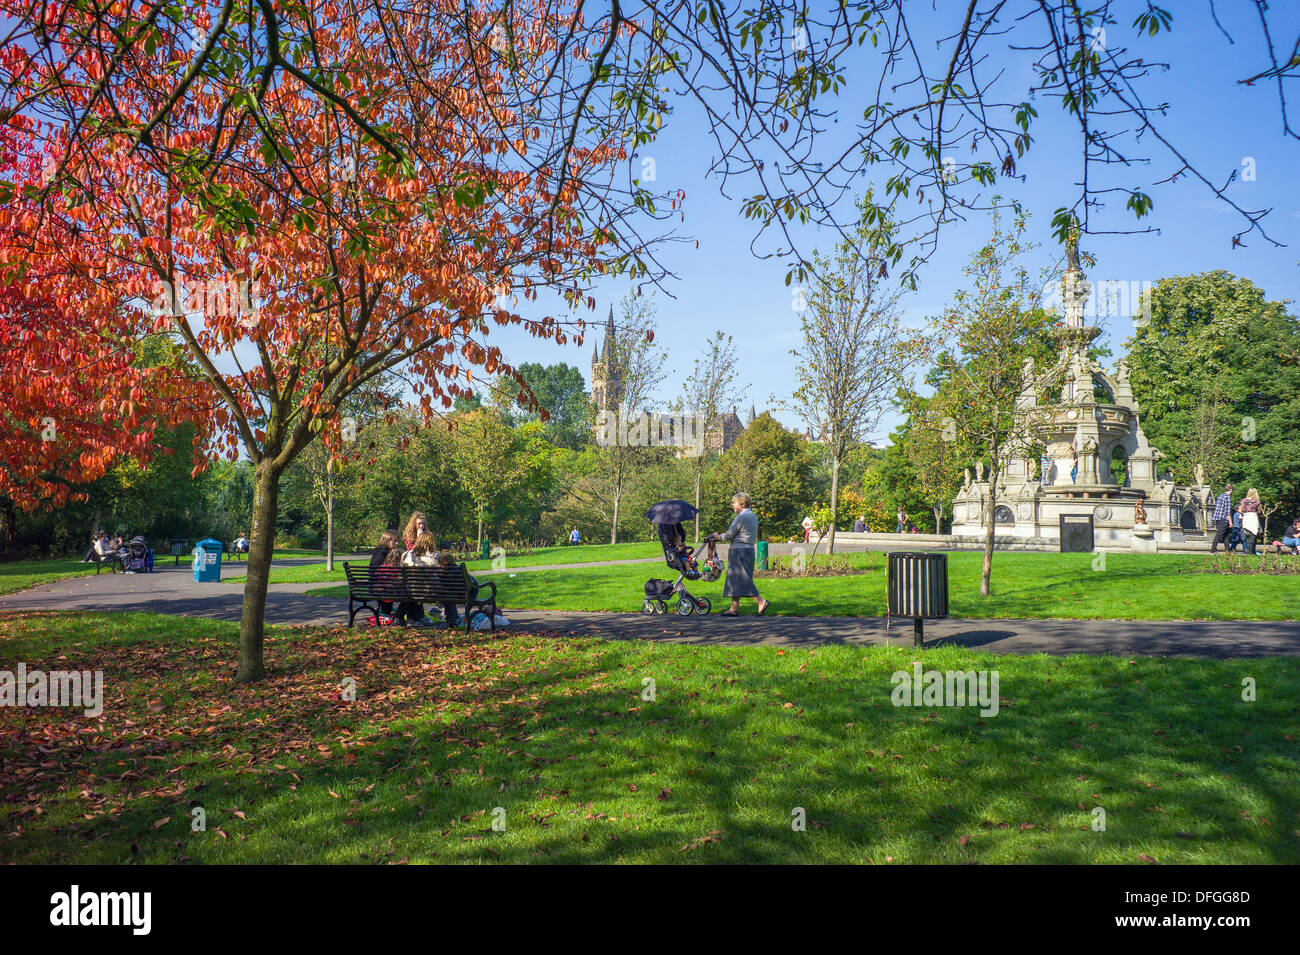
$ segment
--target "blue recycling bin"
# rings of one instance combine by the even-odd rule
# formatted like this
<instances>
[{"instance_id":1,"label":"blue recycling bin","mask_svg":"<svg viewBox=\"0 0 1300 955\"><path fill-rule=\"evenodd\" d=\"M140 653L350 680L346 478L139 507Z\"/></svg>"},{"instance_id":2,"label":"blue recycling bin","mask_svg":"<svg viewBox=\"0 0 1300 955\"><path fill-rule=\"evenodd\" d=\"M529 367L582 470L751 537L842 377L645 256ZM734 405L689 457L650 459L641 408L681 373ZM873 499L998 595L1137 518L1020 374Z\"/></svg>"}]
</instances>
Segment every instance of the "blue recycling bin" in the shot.
<instances>
[{"instance_id":1,"label":"blue recycling bin","mask_svg":"<svg viewBox=\"0 0 1300 955\"><path fill-rule=\"evenodd\" d=\"M214 539L205 539L198 542L193 552L194 557L193 570L195 582L220 582L221 567L222 543Z\"/></svg>"}]
</instances>

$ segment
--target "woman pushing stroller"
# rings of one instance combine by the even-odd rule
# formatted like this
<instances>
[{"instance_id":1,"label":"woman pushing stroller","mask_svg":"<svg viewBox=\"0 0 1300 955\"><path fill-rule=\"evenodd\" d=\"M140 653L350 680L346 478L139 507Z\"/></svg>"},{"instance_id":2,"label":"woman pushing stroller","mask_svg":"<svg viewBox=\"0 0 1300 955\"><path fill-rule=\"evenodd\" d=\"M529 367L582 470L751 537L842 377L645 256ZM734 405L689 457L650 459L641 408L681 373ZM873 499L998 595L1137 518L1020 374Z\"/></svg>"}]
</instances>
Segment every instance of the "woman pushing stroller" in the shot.
<instances>
[{"instance_id":1,"label":"woman pushing stroller","mask_svg":"<svg viewBox=\"0 0 1300 955\"><path fill-rule=\"evenodd\" d=\"M735 516L726 532L709 536L713 540L725 540L730 544L726 562L726 574L723 596L732 599L729 609L722 612L719 616L739 616L739 600L744 597L754 597L757 602L757 615L763 615L770 603L761 597L754 583L753 576L755 567L758 524L756 516L750 508L751 500L747 493L739 492L732 497L732 505Z\"/></svg>"}]
</instances>

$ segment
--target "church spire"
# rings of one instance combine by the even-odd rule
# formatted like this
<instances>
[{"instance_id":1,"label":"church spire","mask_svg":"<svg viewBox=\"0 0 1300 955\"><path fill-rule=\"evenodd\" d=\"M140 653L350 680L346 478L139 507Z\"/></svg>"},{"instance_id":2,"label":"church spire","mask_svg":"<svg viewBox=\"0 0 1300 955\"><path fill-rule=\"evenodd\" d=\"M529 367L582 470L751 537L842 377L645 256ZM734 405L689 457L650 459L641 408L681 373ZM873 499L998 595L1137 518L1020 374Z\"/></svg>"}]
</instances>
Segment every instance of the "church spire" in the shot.
<instances>
[{"instance_id":1,"label":"church spire","mask_svg":"<svg viewBox=\"0 0 1300 955\"><path fill-rule=\"evenodd\" d=\"M615 329L612 304L609 310L606 326L601 358L602 361L610 361L614 359L615 348L614 344L615 338Z\"/></svg>"}]
</instances>

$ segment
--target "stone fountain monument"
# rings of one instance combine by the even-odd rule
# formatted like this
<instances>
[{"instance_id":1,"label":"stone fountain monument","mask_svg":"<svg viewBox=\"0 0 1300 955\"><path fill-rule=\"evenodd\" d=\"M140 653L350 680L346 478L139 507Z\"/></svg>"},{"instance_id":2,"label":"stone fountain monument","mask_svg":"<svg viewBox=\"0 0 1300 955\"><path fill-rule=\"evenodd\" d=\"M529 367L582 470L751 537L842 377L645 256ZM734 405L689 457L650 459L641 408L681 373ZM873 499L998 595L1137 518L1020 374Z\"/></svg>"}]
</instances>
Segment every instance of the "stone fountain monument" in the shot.
<instances>
[{"instance_id":1,"label":"stone fountain monument","mask_svg":"<svg viewBox=\"0 0 1300 955\"><path fill-rule=\"evenodd\" d=\"M1207 540L1213 500L1209 486L1182 487L1158 472L1161 453L1150 446L1139 424L1139 408L1131 390L1127 367L1122 358L1109 373L1089 356L1089 346L1101 333L1101 328L1084 324L1085 306L1093 290L1079 263L1076 229L1067 246L1067 269L1060 286L1064 324L1053 333L1060 350L1053 366L1037 373L1031 358L1025 364L1016 410L1018 438L1004 462L998 481L995 509L995 539L1048 544L1061 541L1063 524L1091 522L1095 548L1154 551L1161 546ZM980 464L974 482L967 478L954 500L953 535L981 535L991 496Z\"/></svg>"}]
</instances>

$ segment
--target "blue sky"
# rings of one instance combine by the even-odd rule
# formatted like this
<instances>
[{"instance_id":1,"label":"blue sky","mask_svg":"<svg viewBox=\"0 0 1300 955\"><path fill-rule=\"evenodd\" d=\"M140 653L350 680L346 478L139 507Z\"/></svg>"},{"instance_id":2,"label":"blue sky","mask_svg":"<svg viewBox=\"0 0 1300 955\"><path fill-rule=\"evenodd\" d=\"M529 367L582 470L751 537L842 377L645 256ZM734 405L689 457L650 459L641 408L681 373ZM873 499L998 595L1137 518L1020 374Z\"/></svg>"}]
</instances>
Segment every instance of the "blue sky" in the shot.
<instances>
[{"instance_id":1,"label":"blue sky","mask_svg":"<svg viewBox=\"0 0 1300 955\"><path fill-rule=\"evenodd\" d=\"M1143 90L1146 101L1171 104L1160 131L1214 181L1223 182L1237 169L1230 195L1245 208L1272 208L1264 226L1287 247L1273 248L1255 232L1236 250L1230 240L1245 222L1192 178L1150 187L1179 169L1179 162L1151 139L1132 150L1152 158L1150 164L1110 174L1110 184L1144 187L1155 200L1153 213L1138 223L1117 198L1092 225L1107 230L1155 227L1158 233L1085 236L1081 245L1098 260L1088 278L1139 282L1221 268L1255 281L1270 299L1296 300L1300 257L1300 191L1297 141L1284 137L1276 86L1238 84L1264 67L1264 47L1253 3L1219 0L1218 17L1235 42L1230 44L1210 19L1208 2L1167 3L1174 13L1173 31L1135 43L1129 13L1113 31L1111 41L1170 64L1170 71L1152 75ZM661 257L674 274L658 294L658 340L667 347L672 372L660 396L665 402L676 396L706 338L719 328L736 337L740 377L749 384L747 402L770 409L795 388L790 350L800 343L783 261L757 259L749 249L755 226L740 215L739 202L721 197L717 181L704 178L713 148L700 117L684 109L670 119L659 139L641 154L654 157L659 189L685 189L685 221L676 228L691 241L664 248ZM1054 102L1039 99L1034 147L1019 166L1027 181L1000 181L997 192L1020 201L1030 214L1030 238L1042 246L1028 264L1035 270L1062 258L1048 227L1053 210L1074 200L1080 165L1078 138ZM988 236L989 221L981 215L945 228L938 250L922 271L918 290L903 300L908 323L919 324L948 305L970 255ZM519 331L494 329L493 336L512 361L569 362L589 373L592 337L581 346L540 342ZM1274 4L1275 34L1288 50L1300 30L1300 3ZM585 317L598 323L631 285L613 280L596 287L597 310ZM1030 77L1028 54L1005 54L1006 81L1021 77L1014 98L1021 97ZM1114 356L1120 355L1133 326L1127 317L1102 320ZM851 84L838 98L848 124L861 109ZM549 302L521 304L522 314L545 314ZM808 234L808 246L832 246L833 236ZM883 438L899 419L888 414L874 437ZM1300 88L1293 91L1293 123L1300 124ZM1255 180L1243 181L1246 159L1253 160ZM786 424L802 426L796 415L777 413ZM939 0L936 26L941 28L946 2ZM882 165L877 189L891 173ZM1013 85L1007 85L1001 98L1011 100Z\"/></svg>"}]
</instances>

